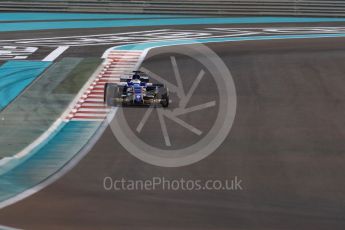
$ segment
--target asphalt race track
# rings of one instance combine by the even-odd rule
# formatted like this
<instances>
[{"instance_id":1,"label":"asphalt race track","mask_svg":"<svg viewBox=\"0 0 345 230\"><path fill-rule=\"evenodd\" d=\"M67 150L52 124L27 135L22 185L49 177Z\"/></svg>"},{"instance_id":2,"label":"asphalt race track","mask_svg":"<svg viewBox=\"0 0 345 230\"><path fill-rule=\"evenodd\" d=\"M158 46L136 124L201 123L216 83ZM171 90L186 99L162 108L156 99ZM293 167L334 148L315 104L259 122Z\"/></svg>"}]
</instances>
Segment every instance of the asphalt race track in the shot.
<instances>
[{"instance_id":1,"label":"asphalt race track","mask_svg":"<svg viewBox=\"0 0 345 230\"><path fill-rule=\"evenodd\" d=\"M143 162L128 153L114 136L109 127L86 157L82 159L76 167L52 185L28 198L0 211L0 223L7 226L28 229L123 229L328 229L345 229L345 184L343 179L345 158L344 125L345 101L345 38L319 38L315 39L303 39L235 42L205 44L222 59L232 74L237 93L237 112L232 128L226 139L216 151L205 159L188 166L173 168L158 167ZM216 179L221 180L237 177L242 180L243 189L235 191L170 191L158 189L151 191L125 191L105 190L103 184L105 177L139 180L162 177L172 180L182 178L194 180ZM150 57L143 62L143 67L168 79L173 77L173 70L170 66L171 56L175 57L182 76L196 76L200 69L198 63L182 55L174 54L174 47L164 48L165 54ZM63 56L99 56L110 45L104 45L86 49L71 48ZM158 146L164 141L154 122L157 117L153 117L149 127L143 130L142 136ZM207 89L214 83L207 72L202 81L203 87L196 94L203 99L222 97L221 93ZM176 144L183 146L185 142L194 141L195 136L173 123L167 122L167 129L172 131L172 142L174 137L183 136L183 141ZM194 126L207 129L213 117L211 109L194 118L186 117L188 121L195 122ZM137 112L140 108L123 108L129 123L136 125L144 110ZM4 35L9 39L17 33ZM55 31L59 36L67 31ZM198 29L198 26L191 26L187 29ZM41 50L42 57L48 51ZM174 99L170 109L175 108Z\"/></svg>"}]
</instances>

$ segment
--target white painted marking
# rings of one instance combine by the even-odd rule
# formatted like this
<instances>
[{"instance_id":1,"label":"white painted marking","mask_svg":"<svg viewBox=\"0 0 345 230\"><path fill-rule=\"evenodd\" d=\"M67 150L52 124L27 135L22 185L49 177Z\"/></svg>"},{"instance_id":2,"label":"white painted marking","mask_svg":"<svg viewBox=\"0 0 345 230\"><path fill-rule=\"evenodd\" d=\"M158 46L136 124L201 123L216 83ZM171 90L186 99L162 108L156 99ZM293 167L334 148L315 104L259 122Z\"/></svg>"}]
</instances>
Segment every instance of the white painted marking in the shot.
<instances>
[{"instance_id":1,"label":"white painted marking","mask_svg":"<svg viewBox=\"0 0 345 230\"><path fill-rule=\"evenodd\" d=\"M69 48L69 46L61 46L57 48L53 51L47 56L41 61L53 61Z\"/></svg>"},{"instance_id":2,"label":"white painted marking","mask_svg":"<svg viewBox=\"0 0 345 230\"><path fill-rule=\"evenodd\" d=\"M81 38L90 37L107 36L114 36L114 34L95 34L95 35L77 36L71 36L55 37L45 38L27 39L23 39L5 40L1 40L1 42L8 41L23 41L40 40L44 40L57 39L74 38ZM127 32L115 34L118 35L136 34L160 31L167 31L170 29L162 29L158 30L153 30L145 31ZM12 46L6 46L9 47L14 47ZM124 52L126 52L125 50Z\"/></svg>"},{"instance_id":3,"label":"white painted marking","mask_svg":"<svg viewBox=\"0 0 345 230\"><path fill-rule=\"evenodd\" d=\"M108 69L112 69L121 67L124 68L129 68L135 66L135 63L131 64L123 65L125 64L118 63L116 64L114 64L106 68Z\"/></svg>"},{"instance_id":4,"label":"white painted marking","mask_svg":"<svg viewBox=\"0 0 345 230\"><path fill-rule=\"evenodd\" d=\"M19 47L13 46L0 46L0 60L4 60L21 59L25 59L39 48L36 47L27 47L17 46Z\"/></svg>"},{"instance_id":5,"label":"white painted marking","mask_svg":"<svg viewBox=\"0 0 345 230\"><path fill-rule=\"evenodd\" d=\"M84 106L103 106L104 105L103 102L104 101L97 103L91 103L85 102L81 105ZM80 104L79 106L81 106Z\"/></svg>"},{"instance_id":6,"label":"white painted marking","mask_svg":"<svg viewBox=\"0 0 345 230\"><path fill-rule=\"evenodd\" d=\"M86 108L80 107L82 108L78 108L78 111L84 111L92 113L93 112L105 112L103 113L109 112L109 108Z\"/></svg>"},{"instance_id":7,"label":"white painted marking","mask_svg":"<svg viewBox=\"0 0 345 230\"><path fill-rule=\"evenodd\" d=\"M29 56L15 56L14 59L22 59L20 60L25 59Z\"/></svg>"},{"instance_id":8,"label":"white painted marking","mask_svg":"<svg viewBox=\"0 0 345 230\"><path fill-rule=\"evenodd\" d=\"M104 118L73 118L74 121L104 121Z\"/></svg>"},{"instance_id":9,"label":"white painted marking","mask_svg":"<svg viewBox=\"0 0 345 230\"><path fill-rule=\"evenodd\" d=\"M3 48L8 49L16 49L18 47L14 46L3 46Z\"/></svg>"},{"instance_id":10,"label":"white painted marking","mask_svg":"<svg viewBox=\"0 0 345 230\"><path fill-rule=\"evenodd\" d=\"M87 98L83 101L88 102L88 101L91 102L103 102L103 99L99 98Z\"/></svg>"},{"instance_id":11,"label":"white painted marking","mask_svg":"<svg viewBox=\"0 0 345 230\"><path fill-rule=\"evenodd\" d=\"M107 118L107 113L101 113L103 114L99 113L76 113L72 119L73 121L75 116L76 117L80 119L100 119L105 120L106 116Z\"/></svg>"},{"instance_id":12,"label":"white painted marking","mask_svg":"<svg viewBox=\"0 0 345 230\"><path fill-rule=\"evenodd\" d=\"M120 78L104 77L100 78L103 80L108 80L111 81L109 80L116 81L120 81Z\"/></svg>"},{"instance_id":13,"label":"white painted marking","mask_svg":"<svg viewBox=\"0 0 345 230\"><path fill-rule=\"evenodd\" d=\"M7 54L11 54L11 51L4 50L0 50L0 55Z\"/></svg>"}]
</instances>

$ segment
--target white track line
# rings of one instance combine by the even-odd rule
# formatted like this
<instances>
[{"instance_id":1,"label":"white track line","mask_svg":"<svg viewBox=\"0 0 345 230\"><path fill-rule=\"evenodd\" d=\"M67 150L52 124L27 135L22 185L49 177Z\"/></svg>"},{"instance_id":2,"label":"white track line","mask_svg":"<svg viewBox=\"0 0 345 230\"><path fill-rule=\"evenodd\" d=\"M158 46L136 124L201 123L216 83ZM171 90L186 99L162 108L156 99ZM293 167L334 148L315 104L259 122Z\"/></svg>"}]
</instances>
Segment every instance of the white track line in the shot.
<instances>
[{"instance_id":1,"label":"white track line","mask_svg":"<svg viewBox=\"0 0 345 230\"><path fill-rule=\"evenodd\" d=\"M47 56L41 61L53 61L69 48L69 46L61 46L57 48L53 51Z\"/></svg>"}]
</instances>

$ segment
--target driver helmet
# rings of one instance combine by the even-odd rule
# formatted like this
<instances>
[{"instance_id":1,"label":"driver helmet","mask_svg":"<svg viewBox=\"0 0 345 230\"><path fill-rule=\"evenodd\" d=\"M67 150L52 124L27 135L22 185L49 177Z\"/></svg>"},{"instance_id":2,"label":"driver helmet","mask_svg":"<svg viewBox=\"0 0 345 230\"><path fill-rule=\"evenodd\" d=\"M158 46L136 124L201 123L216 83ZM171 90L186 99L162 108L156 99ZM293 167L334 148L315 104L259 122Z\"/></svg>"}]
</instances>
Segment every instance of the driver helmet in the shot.
<instances>
[{"instance_id":1,"label":"driver helmet","mask_svg":"<svg viewBox=\"0 0 345 230\"><path fill-rule=\"evenodd\" d=\"M140 80L140 75L136 74L134 74L132 78L132 80Z\"/></svg>"}]
</instances>

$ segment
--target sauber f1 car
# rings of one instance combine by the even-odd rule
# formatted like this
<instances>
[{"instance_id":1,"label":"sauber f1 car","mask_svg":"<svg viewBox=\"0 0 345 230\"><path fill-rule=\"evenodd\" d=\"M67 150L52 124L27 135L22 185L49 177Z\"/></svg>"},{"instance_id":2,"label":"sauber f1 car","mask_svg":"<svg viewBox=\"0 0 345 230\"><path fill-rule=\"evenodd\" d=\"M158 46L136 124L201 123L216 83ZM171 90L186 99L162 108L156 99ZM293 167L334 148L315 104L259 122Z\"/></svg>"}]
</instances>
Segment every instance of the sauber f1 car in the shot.
<instances>
[{"instance_id":1,"label":"sauber f1 car","mask_svg":"<svg viewBox=\"0 0 345 230\"><path fill-rule=\"evenodd\" d=\"M149 76L143 72L139 71L133 71L133 75L120 78L120 83L105 83L104 94L104 102L109 106L121 106L138 105L155 106L159 105L163 107L168 107L169 103L169 99L168 90L163 84L154 84L149 82Z\"/></svg>"}]
</instances>

